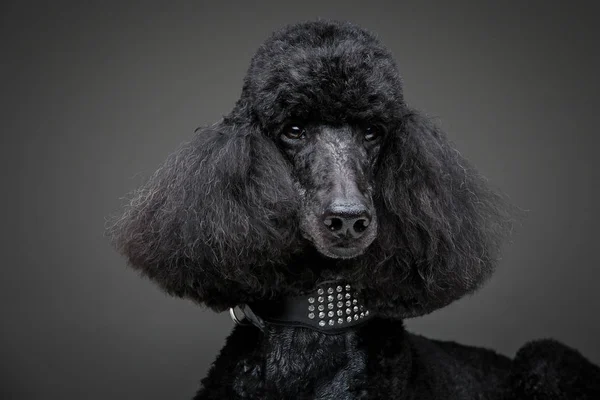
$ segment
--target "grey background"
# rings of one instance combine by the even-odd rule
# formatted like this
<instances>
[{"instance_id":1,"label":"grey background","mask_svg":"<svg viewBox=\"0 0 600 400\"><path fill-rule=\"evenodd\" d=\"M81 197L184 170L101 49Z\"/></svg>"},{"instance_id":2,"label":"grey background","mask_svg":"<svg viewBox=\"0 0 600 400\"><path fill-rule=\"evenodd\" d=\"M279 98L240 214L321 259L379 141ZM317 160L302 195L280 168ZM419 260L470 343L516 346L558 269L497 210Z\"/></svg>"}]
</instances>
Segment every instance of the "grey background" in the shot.
<instances>
[{"instance_id":1,"label":"grey background","mask_svg":"<svg viewBox=\"0 0 600 400\"><path fill-rule=\"evenodd\" d=\"M598 213L597 117L599 106L597 23L592 3L544 2L387 2L279 2L206 4L194 2L155 6L148 3L103 5L55 3L3 3L1 11L2 142L3 204L0 354L0 397L11 399L191 398L232 327L228 315L208 312L184 300L170 298L125 265L125 261L110 248L102 233L106 216L120 209L122 196L139 185L198 126L214 122L231 109L240 92L243 76L253 53L271 31L289 23L320 17L352 20L376 32L395 55L404 77L406 97L412 105L438 117L458 147L490 180L530 213L508 246L498 272L481 291L431 315L407 322L410 329L428 336L488 347L511 356L527 340L554 336L600 364Z\"/></svg>"}]
</instances>

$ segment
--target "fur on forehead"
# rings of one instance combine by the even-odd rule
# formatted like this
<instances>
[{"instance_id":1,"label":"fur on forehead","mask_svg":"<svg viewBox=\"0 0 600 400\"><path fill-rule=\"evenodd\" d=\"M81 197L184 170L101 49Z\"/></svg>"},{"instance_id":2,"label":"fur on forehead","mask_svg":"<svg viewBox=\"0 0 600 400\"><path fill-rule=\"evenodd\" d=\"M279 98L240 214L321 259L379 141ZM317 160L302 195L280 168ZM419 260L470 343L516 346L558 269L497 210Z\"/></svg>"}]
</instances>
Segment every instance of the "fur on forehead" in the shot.
<instances>
[{"instance_id":1,"label":"fur on forehead","mask_svg":"<svg viewBox=\"0 0 600 400\"><path fill-rule=\"evenodd\" d=\"M392 56L373 35L352 24L329 21L294 25L273 34L259 49L252 60L246 76L242 94L261 127L271 131L290 121L317 121L327 123L349 123L373 120L388 124L401 116L404 110L401 78Z\"/></svg>"}]
</instances>

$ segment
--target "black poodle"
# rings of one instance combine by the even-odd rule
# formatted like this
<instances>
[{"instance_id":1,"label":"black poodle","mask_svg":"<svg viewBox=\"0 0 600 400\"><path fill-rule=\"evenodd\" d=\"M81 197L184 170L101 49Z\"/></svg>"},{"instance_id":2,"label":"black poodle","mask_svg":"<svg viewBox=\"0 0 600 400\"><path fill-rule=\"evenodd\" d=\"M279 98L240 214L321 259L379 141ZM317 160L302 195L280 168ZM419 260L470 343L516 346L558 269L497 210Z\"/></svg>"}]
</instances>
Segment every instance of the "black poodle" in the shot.
<instances>
[{"instance_id":1,"label":"black poodle","mask_svg":"<svg viewBox=\"0 0 600 400\"><path fill-rule=\"evenodd\" d=\"M187 298L219 312L229 310L237 324L195 398L203 399L600 399L600 369L574 350L552 340L533 341L520 349L513 360L489 350L432 340L406 332L402 319L427 314L476 290L492 274L500 248L518 219L519 209L489 187L485 179L467 162L437 126L405 103L399 71L389 51L370 33L350 23L320 20L289 26L273 34L253 56L240 97L231 113L212 126L198 129L193 139L174 152L143 187L133 192L129 205L107 228L114 246L127 258L128 264L144 273L171 295Z\"/></svg>"}]
</instances>

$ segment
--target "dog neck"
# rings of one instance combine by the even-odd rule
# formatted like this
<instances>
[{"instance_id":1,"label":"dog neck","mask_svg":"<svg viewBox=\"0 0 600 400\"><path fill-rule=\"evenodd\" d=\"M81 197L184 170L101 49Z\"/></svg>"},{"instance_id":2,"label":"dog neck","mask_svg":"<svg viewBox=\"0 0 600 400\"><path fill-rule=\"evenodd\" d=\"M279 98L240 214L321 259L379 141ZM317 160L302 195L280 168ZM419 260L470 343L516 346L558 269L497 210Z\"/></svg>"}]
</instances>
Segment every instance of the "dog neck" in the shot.
<instances>
[{"instance_id":1,"label":"dog neck","mask_svg":"<svg viewBox=\"0 0 600 400\"><path fill-rule=\"evenodd\" d=\"M281 398L309 398L309 393L313 394L310 398L335 399L355 399L344 392L354 384L360 382L364 385L367 357L365 350L360 348L359 328L352 331L340 332L334 335L321 333L317 331L295 327L280 326L270 325L266 330L263 336L264 340L262 346L265 356L264 363L265 367L264 378L270 392L279 394Z\"/></svg>"},{"instance_id":2,"label":"dog neck","mask_svg":"<svg viewBox=\"0 0 600 400\"><path fill-rule=\"evenodd\" d=\"M265 301L257 301L250 304L243 304L238 307L247 321L263 331L267 325L308 328L329 335L334 335L350 331L368 322L375 315L365 305L358 292L354 290L351 284L343 281L327 281L321 283L317 288L310 292L297 296ZM230 314L235 323L245 323L238 319L234 309L230 309Z\"/></svg>"},{"instance_id":3,"label":"dog neck","mask_svg":"<svg viewBox=\"0 0 600 400\"><path fill-rule=\"evenodd\" d=\"M252 326L236 326L228 343L229 349L223 354L242 354L239 361L247 373L237 374L233 386L237 392L246 394L259 388L270 395L260 398L287 399L325 399L354 400L365 398L365 393L369 393L370 398L388 398L390 390L403 399L413 371L412 350L401 320L396 321L375 317L368 323L338 334L326 334L310 329L269 324L265 326L262 332ZM379 377L381 369L395 371L397 379L382 385Z\"/></svg>"}]
</instances>

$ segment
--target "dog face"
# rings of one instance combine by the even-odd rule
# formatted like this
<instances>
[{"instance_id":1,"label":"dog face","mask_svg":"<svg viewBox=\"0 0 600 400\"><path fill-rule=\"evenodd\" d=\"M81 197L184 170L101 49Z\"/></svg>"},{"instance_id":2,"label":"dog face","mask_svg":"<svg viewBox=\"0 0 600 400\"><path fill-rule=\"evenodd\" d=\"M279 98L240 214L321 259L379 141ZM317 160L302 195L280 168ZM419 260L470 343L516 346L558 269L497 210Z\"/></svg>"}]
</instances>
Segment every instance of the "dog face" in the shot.
<instances>
[{"instance_id":1,"label":"dog face","mask_svg":"<svg viewBox=\"0 0 600 400\"><path fill-rule=\"evenodd\" d=\"M193 138L175 151L142 187L134 191L124 212L115 217L107 229L112 241L131 266L138 269L172 295L188 298L217 310L256 300L298 294L328 279L345 279L360 291L370 309L389 318L404 318L425 314L476 290L494 270L502 241L510 231L518 210L492 189L432 121L405 104L399 71L389 51L371 34L355 25L328 20L291 25L271 35L251 60L240 98L231 112L215 125L199 128Z\"/></svg>"},{"instance_id":2,"label":"dog face","mask_svg":"<svg viewBox=\"0 0 600 400\"><path fill-rule=\"evenodd\" d=\"M377 231L377 213L372 199L374 164L378 158L383 131L380 127L373 125L365 126L333 126L292 123L286 126L279 136L280 147L289 160L296 185L301 198L300 225L302 234L311 241L319 252L326 256L336 258L351 258L362 254L375 238Z\"/></svg>"}]
</instances>

